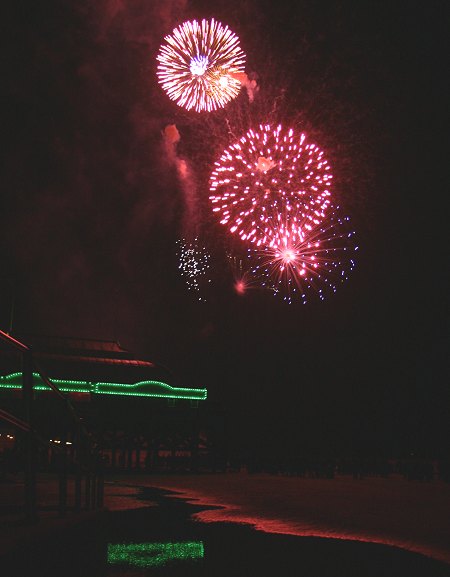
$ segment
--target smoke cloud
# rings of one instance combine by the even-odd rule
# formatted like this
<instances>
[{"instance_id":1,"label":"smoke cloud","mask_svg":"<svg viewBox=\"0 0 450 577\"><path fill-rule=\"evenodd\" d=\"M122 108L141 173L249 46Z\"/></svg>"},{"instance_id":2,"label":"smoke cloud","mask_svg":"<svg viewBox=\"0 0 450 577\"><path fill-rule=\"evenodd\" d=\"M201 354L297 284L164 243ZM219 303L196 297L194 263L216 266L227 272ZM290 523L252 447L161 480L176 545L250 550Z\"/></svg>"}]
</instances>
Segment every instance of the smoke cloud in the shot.
<instances>
[{"instance_id":1,"label":"smoke cloud","mask_svg":"<svg viewBox=\"0 0 450 577\"><path fill-rule=\"evenodd\" d=\"M194 217L195 184L187 162L178 157L173 134L161 155L161 130L167 123L167 100L160 90L155 77L155 55L162 39L184 16L188 1L101 0L94 3L66 3L53 13L50 26L48 16L36 5L25 21L17 9L14 25L26 38L26 59L15 65L10 97L16 109L6 132L11 135L8 154L5 161L3 208L0 216L5 238L1 251L7 255L5 275L8 286L16 286L16 329L25 332L41 331L50 334L89 335L93 338L110 338L112 334L137 334L144 311L129 303L145 302L150 316L159 299L155 278L162 284L167 273L162 242L173 227L180 200L176 179L182 186L187 222ZM176 178L169 174L161 156L165 156L176 168ZM12 300L8 290L4 301ZM155 287L150 295L148 286Z\"/></svg>"},{"instance_id":2,"label":"smoke cloud","mask_svg":"<svg viewBox=\"0 0 450 577\"><path fill-rule=\"evenodd\" d=\"M177 146L181 139L180 134L175 124L168 124L162 132L163 140L163 145L168 163L175 167L178 179L182 190L184 206L181 229L181 236L190 240L198 233L199 220L198 201L197 190L194 177L187 160L179 157L177 151Z\"/></svg>"},{"instance_id":3,"label":"smoke cloud","mask_svg":"<svg viewBox=\"0 0 450 577\"><path fill-rule=\"evenodd\" d=\"M246 89L248 97L250 102L254 101L255 96L259 90L259 86L256 78L252 78L244 72L242 73L233 73L232 76L240 82L242 87ZM255 76L253 73L251 76Z\"/></svg>"}]
</instances>

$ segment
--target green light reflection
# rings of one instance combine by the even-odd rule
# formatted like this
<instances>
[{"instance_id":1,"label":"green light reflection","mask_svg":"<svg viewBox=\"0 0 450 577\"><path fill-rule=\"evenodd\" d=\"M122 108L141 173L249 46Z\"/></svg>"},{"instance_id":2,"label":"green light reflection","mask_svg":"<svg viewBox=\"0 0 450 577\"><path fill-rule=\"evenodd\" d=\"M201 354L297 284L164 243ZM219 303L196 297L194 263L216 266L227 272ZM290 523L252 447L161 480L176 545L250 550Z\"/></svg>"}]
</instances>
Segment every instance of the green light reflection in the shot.
<instances>
[{"instance_id":1,"label":"green light reflection","mask_svg":"<svg viewBox=\"0 0 450 577\"><path fill-rule=\"evenodd\" d=\"M107 560L109 564L117 565L122 564L143 568L156 567L161 567L170 562L177 561L190 561L200 559L204 557L204 546L202 541L193 541L195 542L159 543L128 543L108 544Z\"/></svg>"}]
</instances>

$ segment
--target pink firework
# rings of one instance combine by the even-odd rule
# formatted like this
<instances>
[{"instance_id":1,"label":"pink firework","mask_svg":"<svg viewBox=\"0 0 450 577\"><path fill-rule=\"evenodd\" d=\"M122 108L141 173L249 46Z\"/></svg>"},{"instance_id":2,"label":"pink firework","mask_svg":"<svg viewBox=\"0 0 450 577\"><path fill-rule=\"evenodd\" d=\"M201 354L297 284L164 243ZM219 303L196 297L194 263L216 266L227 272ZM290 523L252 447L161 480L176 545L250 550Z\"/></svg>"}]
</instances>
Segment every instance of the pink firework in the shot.
<instances>
[{"instance_id":1,"label":"pink firework","mask_svg":"<svg viewBox=\"0 0 450 577\"><path fill-rule=\"evenodd\" d=\"M239 93L241 86L240 78L244 72L245 56L240 46L238 37L225 25L212 19L199 22L195 20L185 22L173 30L172 34L165 37L165 42L160 48L157 58L158 62L157 76L162 87L171 99L188 110L205 111L212 111L223 107Z\"/></svg>"},{"instance_id":2,"label":"pink firework","mask_svg":"<svg viewBox=\"0 0 450 577\"><path fill-rule=\"evenodd\" d=\"M281 238L281 242L253 251L255 265L251 271L259 280L262 286L280 296L290 304L296 298L306 303L309 295L314 295L323 300L327 292L336 292L337 285L348 279L348 275L355 265L354 255L358 248L355 243L355 233L350 227L350 219L346 216L341 216L339 207L331 207L323 222L312 227L302 239L285 236Z\"/></svg>"},{"instance_id":3,"label":"pink firework","mask_svg":"<svg viewBox=\"0 0 450 577\"><path fill-rule=\"evenodd\" d=\"M307 233L324 219L329 202L332 178L331 169L322 151L317 145L307 142L305 134L296 132L291 128L285 130L282 126L260 125L258 130L250 130L240 139L225 149L210 176L210 198L212 209L220 218L220 223L228 227L231 233L237 233L242 240L254 243L258 246L278 246L282 244L282 237L289 235L292 241L302 242ZM283 213L283 232L273 225L273 219Z\"/></svg>"}]
</instances>

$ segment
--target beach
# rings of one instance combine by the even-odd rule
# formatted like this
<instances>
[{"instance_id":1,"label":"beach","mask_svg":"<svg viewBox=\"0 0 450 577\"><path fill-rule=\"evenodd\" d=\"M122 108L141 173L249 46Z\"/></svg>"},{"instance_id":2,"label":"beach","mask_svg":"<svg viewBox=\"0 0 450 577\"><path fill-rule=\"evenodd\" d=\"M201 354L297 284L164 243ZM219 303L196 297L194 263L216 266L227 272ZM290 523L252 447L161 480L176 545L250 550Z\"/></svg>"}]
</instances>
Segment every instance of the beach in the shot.
<instances>
[{"instance_id":1,"label":"beach","mask_svg":"<svg viewBox=\"0 0 450 577\"><path fill-rule=\"evenodd\" d=\"M153 487L175 492L174 497L179 497L195 504L216 507L195 513L195 518L206 523L221 522L225 521L252 525L258 530L270 533L351 540L395 546L408 551L419 553L450 564L450 484L437 480L427 482L409 481L400 476L392 476L387 478L373 477L357 479L347 476L337 476L333 479L325 479L240 472L220 474L117 475L109 479L110 483L130 486Z\"/></svg>"}]
</instances>

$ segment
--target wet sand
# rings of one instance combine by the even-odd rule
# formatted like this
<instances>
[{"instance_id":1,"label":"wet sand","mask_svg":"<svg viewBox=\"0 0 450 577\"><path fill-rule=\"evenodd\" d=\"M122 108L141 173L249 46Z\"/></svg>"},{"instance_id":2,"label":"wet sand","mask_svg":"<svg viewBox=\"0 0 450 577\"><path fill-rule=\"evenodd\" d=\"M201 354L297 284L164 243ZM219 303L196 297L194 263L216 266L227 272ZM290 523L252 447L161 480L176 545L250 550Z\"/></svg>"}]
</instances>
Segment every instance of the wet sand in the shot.
<instances>
[{"instance_id":1,"label":"wet sand","mask_svg":"<svg viewBox=\"0 0 450 577\"><path fill-rule=\"evenodd\" d=\"M205 523L227 521L249 524L264 532L309 537L322 537L395 546L408 551L422 554L450 565L450 485L437 480L429 482L408 481L400 477L355 479L344 476L331 479L317 479L259 474L227 473L194 475L187 474L147 475L122 475L109 480L131 485L161 488L178 492L179 496L197 505L213 505L221 508L196 512L195 517Z\"/></svg>"},{"instance_id":2,"label":"wet sand","mask_svg":"<svg viewBox=\"0 0 450 577\"><path fill-rule=\"evenodd\" d=\"M108 525L108 538L113 547L141 546L145 548L156 545L163 546L168 543L184 544L192 541L204 550L204 554L195 561L185 559L179 562L173 561L158 567L154 567L152 555L148 553L118 564L108 564L106 577L156 577L231 577L272 577L280 574L284 577L304 575L311 577L402 577L450 577L450 566L422 555L379 544L333 539L276 534L255 530L250 525L232 522L204 523L192 520L192 516L202 512L202 506L190 504L164 490L142 489L138 498L144 503L153 501L157 506L150 509L123 511L113 514Z\"/></svg>"}]
</instances>

